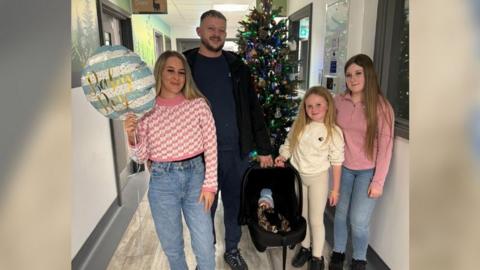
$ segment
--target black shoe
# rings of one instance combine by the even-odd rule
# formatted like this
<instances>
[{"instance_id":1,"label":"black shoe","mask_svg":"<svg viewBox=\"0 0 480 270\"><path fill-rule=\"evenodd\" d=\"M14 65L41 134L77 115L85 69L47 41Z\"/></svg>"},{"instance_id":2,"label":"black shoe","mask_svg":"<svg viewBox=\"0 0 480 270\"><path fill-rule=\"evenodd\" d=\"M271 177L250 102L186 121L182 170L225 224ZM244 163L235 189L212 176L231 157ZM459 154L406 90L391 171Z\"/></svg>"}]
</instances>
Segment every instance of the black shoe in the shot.
<instances>
[{"instance_id":1,"label":"black shoe","mask_svg":"<svg viewBox=\"0 0 480 270\"><path fill-rule=\"evenodd\" d=\"M323 256L319 258L317 257L312 256L312 257L309 263L309 270L324 270L324 261Z\"/></svg>"},{"instance_id":2,"label":"black shoe","mask_svg":"<svg viewBox=\"0 0 480 270\"><path fill-rule=\"evenodd\" d=\"M292 266L299 268L303 266L307 261L311 259L312 255L311 250L303 247L302 246L292 260Z\"/></svg>"},{"instance_id":3,"label":"black shoe","mask_svg":"<svg viewBox=\"0 0 480 270\"><path fill-rule=\"evenodd\" d=\"M225 260L232 270L248 270L248 267L246 263L240 253L238 249L232 249L231 251L225 252L224 257Z\"/></svg>"},{"instance_id":4,"label":"black shoe","mask_svg":"<svg viewBox=\"0 0 480 270\"><path fill-rule=\"evenodd\" d=\"M343 253L333 252L330 259L329 266L329 270L343 270L343 266L345 257L345 254Z\"/></svg>"},{"instance_id":5,"label":"black shoe","mask_svg":"<svg viewBox=\"0 0 480 270\"><path fill-rule=\"evenodd\" d=\"M352 259L351 270L365 270L366 268L366 266L367 262L363 260L358 260Z\"/></svg>"}]
</instances>

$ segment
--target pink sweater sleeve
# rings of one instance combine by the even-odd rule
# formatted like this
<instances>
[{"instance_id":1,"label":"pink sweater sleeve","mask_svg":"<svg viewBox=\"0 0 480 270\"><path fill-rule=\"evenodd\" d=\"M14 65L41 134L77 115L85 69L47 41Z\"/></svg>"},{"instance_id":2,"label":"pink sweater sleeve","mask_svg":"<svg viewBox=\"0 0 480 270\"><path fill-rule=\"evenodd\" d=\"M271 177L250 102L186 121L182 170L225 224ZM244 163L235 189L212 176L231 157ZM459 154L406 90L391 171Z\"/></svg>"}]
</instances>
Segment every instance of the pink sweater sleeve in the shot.
<instances>
[{"instance_id":1,"label":"pink sweater sleeve","mask_svg":"<svg viewBox=\"0 0 480 270\"><path fill-rule=\"evenodd\" d=\"M200 123L204 148L205 170L205 178L202 190L216 193L217 189L217 143L216 130L214 120L210 109L207 103L202 99L201 105L200 118Z\"/></svg>"},{"instance_id":2,"label":"pink sweater sleeve","mask_svg":"<svg viewBox=\"0 0 480 270\"><path fill-rule=\"evenodd\" d=\"M147 117L141 117L143 118L139 119L138 124L136 130L136 138L137 140L136 145L130 145L130 156L139 163L143 163L148 160L149 156L147 141L146 137L148 128L147 121Z\"/></svg>"},{"instance_id":3,"label":"pink sweater sleeve","mask_svg":"<svg viewBox=\"0 0 480 270\"><path fill-rule=\"evenodd\" d=\"M380 111L378 121L377 146L376 160L375 173L371 182L379 188L383 190L383 187L388 171L392 155L393 146L394 124L394 115L392 107L388 103L383 105Z\"/></svg>"}]
</instances>

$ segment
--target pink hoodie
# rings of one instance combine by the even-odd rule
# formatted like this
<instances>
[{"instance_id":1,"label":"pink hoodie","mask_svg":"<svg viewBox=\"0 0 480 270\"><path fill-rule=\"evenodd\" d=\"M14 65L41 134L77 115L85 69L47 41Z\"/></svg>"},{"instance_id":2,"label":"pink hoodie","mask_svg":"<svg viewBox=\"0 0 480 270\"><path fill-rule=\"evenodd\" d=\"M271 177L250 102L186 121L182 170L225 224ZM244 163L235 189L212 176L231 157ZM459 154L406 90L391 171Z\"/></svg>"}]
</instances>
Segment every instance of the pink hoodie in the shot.
<instances>
[{"instance_id":1,"label":"pink hoodie","mask_svg":"<svg viewBox=\"0 0 480 270\"><path fill-rule=\"evenodd\" d=\"M342 129L344 135L345 145L345 160L342 165L353 170L362 170L375 168L375 172L373 178L372 183L382 190L387 175L392 154L393 144L393 111L390 105L387 106L392 116L392 127L389 126L384 115L382 115L382 110L379 110L378 119L378 128L377 137L375 140L373 161L368 159L364 149L364 144L366 133L367 124L365 116L365 106L362 102L354 103L349 93L335 96L335 104L337 112L337 123Z\"/></svg>"}]
</instances>

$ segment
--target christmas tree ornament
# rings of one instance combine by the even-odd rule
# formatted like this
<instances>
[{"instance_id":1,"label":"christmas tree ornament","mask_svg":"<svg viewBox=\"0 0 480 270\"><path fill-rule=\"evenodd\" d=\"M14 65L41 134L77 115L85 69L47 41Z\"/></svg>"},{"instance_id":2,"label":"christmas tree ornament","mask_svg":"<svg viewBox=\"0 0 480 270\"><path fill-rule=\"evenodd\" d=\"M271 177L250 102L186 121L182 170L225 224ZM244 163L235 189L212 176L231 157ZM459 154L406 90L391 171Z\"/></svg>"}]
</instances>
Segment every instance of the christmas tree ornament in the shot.
<instances>
[{"instance_id":1,"label":"christmas tree ornament","mask_svg":"<svg viewBox=\"0 0 480 270\"><path fill-rule=\"evenodd\" d=\"M262 78L261 77L258 81L258 84L257 84L260 88L264 88L266 85L266 81Z\"/></svg>"},{"instance_id":2,"label":"christmas tree ornament","mask_svg":"<svg viewBox=\"0 0 480 270\"><path fill-rule=\"evenodd\" d=\"M275 73L276 73L280 74L282 70L282 65L279 63L275 65Z\"/></svg>"},{"instance_id":3,"label":"christmas tree ornament","mask_svg":"<svg viewBox=\"0 0 480 270\"><path fill-rule=\"evenodd\" d=\"M268 32L266 30L262 29L259 31L259 37L262 39L266 39L268 35Z\"/></svg>"},{"instance_id":4,"label":"christmas tree ornament","mask_svg":"<svg viewBox=\"0 0 480 270\"><path fill-rule=\"evenodd\" d=\"M257 160L258 156L258 154L256 150L252 151L251 151L248 156L249 156L249 158L250 162L255 161Z\"/></svg>"},{"instance_id":5,"label":"christmas tree ornament","mask_svg":"<svg viewBox=\"0 0 480 270\"><path fill-rule=\"evenodd\" d=\"M288 41L289 50L291 51L295 51L297 50L297 46L296 41L292 39L293 40Z\"/></svg>"},{"instance_id":6,"label":"christmas tree ornament","mask_svg":"<svg viewBox=\"0 0 480 270\"><path fill-rule=\"evenodd\" d=\"M248 31L243 33L242 32L243 37L247 37L247 38L251 36L252 34L252 32Z\"/></svg>"}]
</instances>

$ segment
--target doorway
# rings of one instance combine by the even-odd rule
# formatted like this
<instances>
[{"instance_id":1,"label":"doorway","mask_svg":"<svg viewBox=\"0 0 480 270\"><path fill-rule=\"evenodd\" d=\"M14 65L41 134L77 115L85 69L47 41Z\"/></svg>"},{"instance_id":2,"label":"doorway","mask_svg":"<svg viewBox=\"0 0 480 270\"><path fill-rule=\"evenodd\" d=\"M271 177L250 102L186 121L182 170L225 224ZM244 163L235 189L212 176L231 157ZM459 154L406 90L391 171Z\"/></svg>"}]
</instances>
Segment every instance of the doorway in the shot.
<instances>
[{"instance_id":1,"label":"doorway","mask_svg":"<svg viewBox=\"0 0 480 270\"><path fill-rule=\"evenodd\" d=\"M165 49L167 50L171 50L172 48L171 40L170 37L166 36L164 36L165 40Z\"/></svg>"},{"instance_id":2,"label":"doorway","mask_svg":"<svg viewBox=\"0 0 480 270\"><path fill-rule=\"evenodd\" d=\"M101 44L110 46L117 45L121 45L133 51L133 40L130 15L116 7L107 3L106 1L101 1L100 25L101 39ZM128 144L123 126L123 121L113 120L109 119L109 123L114 159L115 176L117 193L117 201L119 205L122 205L122 191L127 184L128 178L129 175L138 170L143 168L129 158L128 151Z\"/></svg>"},{"instance_id":3,"label":"doorway","mask_svg":"<svg viewBox=\"0 0 480 270\"><path fill-rule=\"evenodd\" d=\"M164 41L163 43L164 36L163 34L158 32L154 31L155 48L156 54L156 59L165 51L164 48Z\"/></svg>"},{"instance_id":4,"label":"doorway","mask_svg":"<svg viewBox=\"0 0 480 270\"><path fill-rule=\"evenodd\" d=\"M294 63L296 63L293 68L293 79L301 80L298 91L300 95L309 88L309 83L310 62L311 32L312 10L312 4L308 5L289 16L289 31L288 31L290 47L291 49L288 58Z\"/></svg>"}]
</instances>

